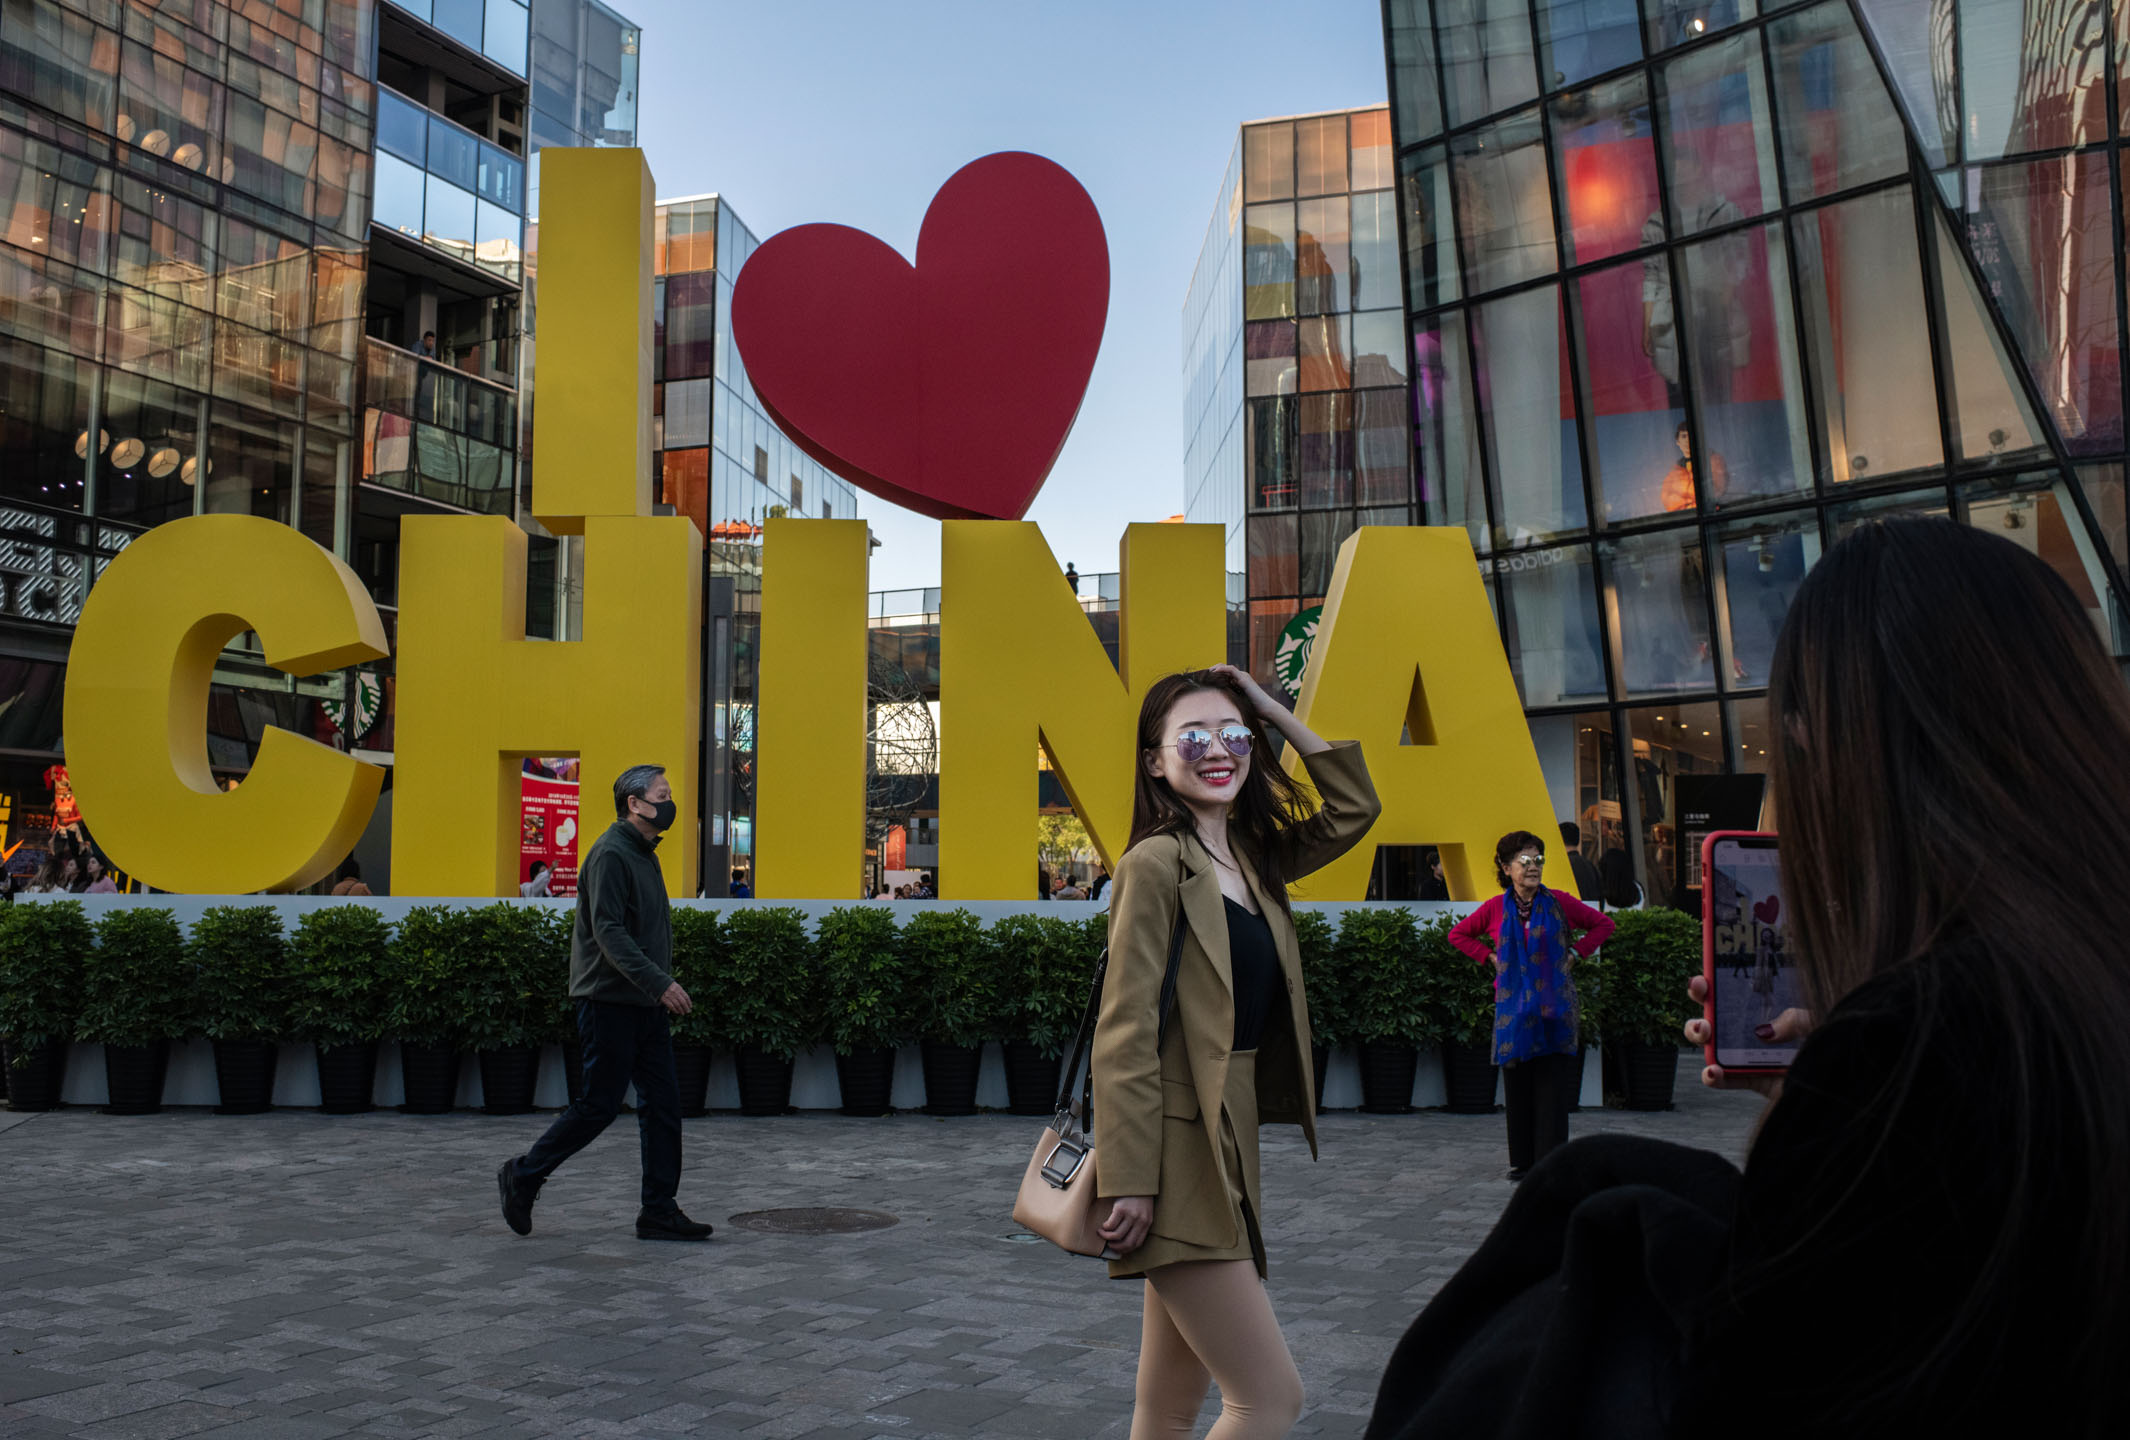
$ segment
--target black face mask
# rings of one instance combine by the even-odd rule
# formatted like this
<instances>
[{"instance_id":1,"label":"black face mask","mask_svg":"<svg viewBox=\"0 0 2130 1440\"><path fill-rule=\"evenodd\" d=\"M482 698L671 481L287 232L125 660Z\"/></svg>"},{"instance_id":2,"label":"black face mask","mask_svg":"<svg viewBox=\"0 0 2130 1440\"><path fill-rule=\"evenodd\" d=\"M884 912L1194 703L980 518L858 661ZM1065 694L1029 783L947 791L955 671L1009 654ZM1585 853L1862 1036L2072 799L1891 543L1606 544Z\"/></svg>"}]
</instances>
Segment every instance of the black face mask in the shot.
<instances>
[{"instance_id":1,"label":"black face mask","mask_svg":"<svg viewBox=\"0 0 2130 1440\"><path fill-rule=\"evenodd\" d=\"M653 814L648 817L655 830L662 833L668 830L674 822L677 814L677 805L671 798L658 802L644 802L653 806Z\"/></svg>"}]
</instances>

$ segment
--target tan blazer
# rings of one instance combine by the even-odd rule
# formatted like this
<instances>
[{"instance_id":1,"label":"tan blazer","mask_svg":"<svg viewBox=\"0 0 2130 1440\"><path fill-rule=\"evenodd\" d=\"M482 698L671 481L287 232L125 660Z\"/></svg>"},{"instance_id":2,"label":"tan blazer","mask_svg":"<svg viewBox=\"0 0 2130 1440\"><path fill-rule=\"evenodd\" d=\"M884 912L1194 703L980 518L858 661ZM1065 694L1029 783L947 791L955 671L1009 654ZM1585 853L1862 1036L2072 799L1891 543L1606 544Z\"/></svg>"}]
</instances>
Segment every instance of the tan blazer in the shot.
<instances>
[{"instance_id":1,"label":"tan blazer","mask_svg":"<svg viewBox=\"0 0 2130 1440\"><path fill-rule=\"evenodd\" d=\"M1117 865L1108 930L1109 961L1092 1053L1097 1191L1101 1197L1154 1195L1153 1234L1216 1248L1238 1244L1227 1188L1241 1181L1225 1174L1219 1125L1235 1019L1226 915L1214 861L1193 834L1151 836L1129 850ZM1300 1124L1316 1154L1311 1031L1292 921L1237 850L1238 863L1275 940L1290 999L1291 1026L1269 1028L1257 1053L1256 1074L1261 1122ZM1319 869L1355 846L1381 811L1357 743L1344 742L1303 762L1323 804L1309 819L1282 833L1280 860L1290 880ZM1156 1010L1179 905L1188 925L1179 962L1175 1014L1158 1057Z\"/></svg>"}]
</instances>

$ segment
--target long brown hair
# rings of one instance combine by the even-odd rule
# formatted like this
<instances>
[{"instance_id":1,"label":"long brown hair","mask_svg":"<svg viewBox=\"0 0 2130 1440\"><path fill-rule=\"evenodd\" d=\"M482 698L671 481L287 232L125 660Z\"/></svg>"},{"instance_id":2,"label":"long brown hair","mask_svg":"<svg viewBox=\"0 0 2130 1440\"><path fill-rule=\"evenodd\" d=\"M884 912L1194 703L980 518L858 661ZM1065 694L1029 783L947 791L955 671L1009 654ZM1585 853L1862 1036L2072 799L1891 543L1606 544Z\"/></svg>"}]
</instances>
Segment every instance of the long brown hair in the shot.
<instances>
[{"instance_id":1,"label":"long brown hair","mask_svg":"<svg viewBox=\"0 0 2130 1440\"><path fill-rule=\"evenodd\" d=\"M1905 520L1867 526L1831 549L1798 588L1777 646L1771 675L1772 787L1805 989L1819 1015L1871 978L1906 967L1920 1001L1886 1102L1860 1121L1892 1136L1915 1101L1916 1057L1951 1040L1937 1001L1948 978L1932 958L1955 947L1981 978L2002 1044L1964 1058L1992 1076L1995 1114L1975 1118L2006 1137L2000 1176L2009 1203L1992 1252L1925 1366L1941 1373L2007 1313L2023 1271L2059 1266L2075 1309L2063 1317L2064 1367L2041 1383L2102 1400L2130 1310L2130 989L2117 894L2095 879L2130 856L2130 694L2072 589L2038 557L2003 539L1949 521ZM2067 1159L2040 1139L2044 1121L2086 1171L2084 1222L2049 1229L2042 1221ZM1931 1378L1914 1370L1876 1377L1887 1390Z\"/></svg>"},{"instance_id":2,"label":"long brown hair","mask_svg":"<svg viewBox=\"0 0 2130 1440\"><path fill-rule=\"evenodd\" d=\"M1247 694L1231 680L1206 669L1171 674L1153 683L1144 698L1139 719L1133 816L1127 849L1156 834L1196 834L1195 817L1163 777L1149 772L1147 752L1160 749L1167 741L1163 726L1174 703L1198 692L1217 692L1232 700L1252 736L1251 763L1230 812L1230 833L1268 891L1283 908L1287 908L1286 877L1278 863L1277 833L1306 816L1297 786L1275 761L1264 726Z\"/></svg>"}]
</instances>

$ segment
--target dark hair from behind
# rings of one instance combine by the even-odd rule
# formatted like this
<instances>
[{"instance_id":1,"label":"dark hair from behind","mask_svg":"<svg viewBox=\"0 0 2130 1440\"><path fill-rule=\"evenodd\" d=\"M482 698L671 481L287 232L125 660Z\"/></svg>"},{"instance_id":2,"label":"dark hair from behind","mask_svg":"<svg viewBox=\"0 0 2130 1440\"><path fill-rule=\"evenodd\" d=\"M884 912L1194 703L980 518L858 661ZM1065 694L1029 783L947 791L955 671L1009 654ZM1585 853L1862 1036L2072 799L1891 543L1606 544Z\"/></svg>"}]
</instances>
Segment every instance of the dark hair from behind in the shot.
<instances>
[{"instance_id":1,"label":"dark hair from behind","mask_svg":"<svg viewBox=\"0 0 2130 1440\"><path fill-rule=\"evenodd\" d=\"M1540 836L1524 830L1516 830L1504 835L1497 843L1495 855L1497 885L1504 890L1510 888L1512 881L1506 870L1508 862L1526 849L1536 849L1542 856L1545 852L1545 842Z\"/></svg>"},{"instance_id":2,"label":"dark hair from behind","mask_svg":"<svg viewBox=\"0 0 2130 1440\"><path fill-rule=\"evenodd\" d=\"M1950 521L1914 519L1866 525L1830 550L1798 587L1771 668L1772 790L1803 982L1815 1013L1823 1014L1867 979L1910 965L1920 997L1902 1078L1942 1024L1933 999L1945 973L1929 957L1952 943L1974 956L2003 1040L2001 1053L1971 1054L1962 1062L1989 1068L2002 1108L1976 1122L2000 1127L2008 1209L1991 1255L1930 1363L1948 1371L1960 1361L1953 1342L1985 1337L2032 1269L2058 1269L2080 1308L2064 1318L2064 1366L2047 1382L2084 1399L2095 1417L2110 1409L2122 1355L2108 1352L2130 1326L2130 1182L2130 971L2123 960L2119 894L2071 859L2080 853L2116 862L2130 846L2130 694L2073 591L2043 560L2006 540ZM2072 1158L2037 1142L2037 1117L2049 1117L2083 1165L2084 1226L2042 1234L2035 1219ZM1900 1077L1884 1103L1860 1121L1892 1136L1916 1095ZM1934 1372L1880 1375L1888 1392L1933 1382Z\"/></svg>"},{"instance_id":3,"label":"dark hair from behind","mask_svg":"<svg viewBox=\"0 0 2130 1440\"><path fill-rule=\"evenodd\" d=\"M1154 835L1195 833L1195 818L1162 776L1150 773L1145 757L1168 742L1162 728L1175 702L1194 693L1216 692L1232 700L1252 737L1250 765L1230 812L1230 831L1268 892L1285 909L1287 876L1279 870L1274 840L1279 832L1307 817L1299 789L1275 760L1264 725L1248 695L1237 684L1207 669L1168 674L1148 688L1139 717L1133 817L1127 849Z\"/></svg>"},{"instance_id":4,"label":"dark hair from behind","mask_svg":"<svg viewBox=\"0 0 2130 1440\"><path fill-rule=\"evenodd\" d=\"M1574 821L1562 821L1559 825L1559 832L1564 844L1571 848L1579 848L1581 843L1581 830L1579 824Z\"/></svg>"}]
</instances>

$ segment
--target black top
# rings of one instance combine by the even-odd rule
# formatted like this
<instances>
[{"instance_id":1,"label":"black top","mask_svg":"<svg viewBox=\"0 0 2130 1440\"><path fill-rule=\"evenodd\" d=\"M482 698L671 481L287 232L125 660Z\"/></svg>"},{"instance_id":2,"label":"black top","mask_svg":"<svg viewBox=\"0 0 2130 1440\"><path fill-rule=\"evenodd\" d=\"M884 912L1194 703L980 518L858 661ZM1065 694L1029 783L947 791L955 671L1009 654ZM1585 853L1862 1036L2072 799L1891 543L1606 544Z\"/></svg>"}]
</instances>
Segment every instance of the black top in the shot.
<instances>
[{"instance_id":1,"label":"black top","mask_svg":"<svg viewBox=\"0 0 2130 1440\"><path fill-rule=\"evenodd\" d=\"M570 997L652 1007L672 981L670 907L653 840L646 839L626 820L616 820L592 847L581 871L572 933Z\"/></svg>"},{"instance_id":2,"label":"black top","mask_svg":"<svg viewBox=\"0 0 2130 1440\"><path fill-rule=\"evenodd\" d=\"M1232 1049L1239 1051L1258 1049L1269 1016L1284 990L1277 949L1267 919L1260 913L1254 913L1224 896L1226 911L1234 1000L1234 1031Z\"/></svg>"}]
</instances>

